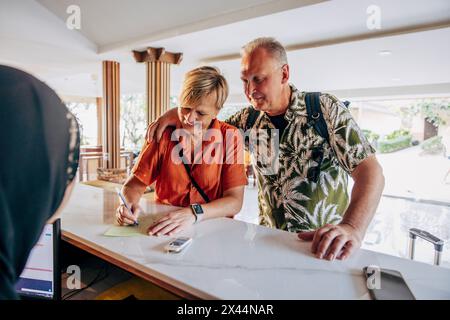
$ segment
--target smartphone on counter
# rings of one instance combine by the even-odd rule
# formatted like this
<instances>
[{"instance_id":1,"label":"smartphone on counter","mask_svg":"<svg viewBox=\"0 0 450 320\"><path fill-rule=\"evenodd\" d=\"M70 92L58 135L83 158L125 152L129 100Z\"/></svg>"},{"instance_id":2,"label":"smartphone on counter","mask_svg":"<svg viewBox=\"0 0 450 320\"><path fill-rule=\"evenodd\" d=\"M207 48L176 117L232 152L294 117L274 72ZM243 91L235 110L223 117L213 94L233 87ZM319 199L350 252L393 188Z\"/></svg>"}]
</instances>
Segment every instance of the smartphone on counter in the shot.
<instances>
[{"instance_id":1,"label":"smartphone on counter","mask_svg":"<svg viewBox=\"0 0 450 320\"><path fill-rule=\"evenodd\" d=\"M185 248L191 244L192 240L192 238L186 237L178 237L169 243L165 248L166 252L178 253L185 249Z\"/></svg>"},{"instance_id":2,"label":"smartphone on counter","mask_svg":"<svg viewBox=\"0 0 450 320\"><path fill-rule=\"evenodd\" d=\"M369 288L369 292L373 300L416 300L412 292L400 272L395 270L380 268L379 281L379 289L374 288L374 289ZM363 267L364 273L366 279L375 275L372 273L368 273L368 267Z\"/></svg>"}]
</instances>

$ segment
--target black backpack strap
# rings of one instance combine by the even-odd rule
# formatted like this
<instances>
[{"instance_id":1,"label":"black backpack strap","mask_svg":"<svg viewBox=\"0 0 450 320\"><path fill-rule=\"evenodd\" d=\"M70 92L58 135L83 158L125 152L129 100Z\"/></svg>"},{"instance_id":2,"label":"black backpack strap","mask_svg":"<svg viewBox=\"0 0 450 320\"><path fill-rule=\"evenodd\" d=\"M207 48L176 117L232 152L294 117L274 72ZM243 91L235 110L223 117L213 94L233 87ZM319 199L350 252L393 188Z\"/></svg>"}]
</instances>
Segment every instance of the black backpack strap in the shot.
<instances>
[{"instance_id":1,"label":"black backpack strap","mask_svg":"<svg viewBox=\"0 0 450 320\"><path fill-rule=\"evenodd\" d=\"M256 110L252 107L249 107L249 114L247 120L246 119L245 131L252 129L257 119L260 114L260 111Z\"/></svg>"},{"instance_id":2,"label":"black backpack strap","mask_svg":"<svg viewBox=\"0 0 450 320\"><path fill-rule=\"evenodd\" d=\"M313 126L317 133L329 143L329 136L326 122L323 116L320 101L320 92L309 92L311 93L306 93L305 97L305 101L307 110L308 118L308 125Z\"/></svg>"},{"instance_id":3,"label":"black backpack strap","mask_svg":"<svg viewBox=\"0 0 450 320\"><path fill-rule=\"evenodd\" d=\"M260 111L257 110L256 111L252 105L250 108L249 106L249 114L247 118L244 130L246 132L249 130L251 130L255 124L260 114ZM250 143L250 138L249 134L245 134L245 136L244 141L246 146L248 146L250 152L252 152L252 147Z\"/></svg>"},{"instance_id":4,"label":"black backpack strap","mask_svg":"<svg viewBox=\"0 0 450 320\"><path fill-rule=\"evenodd\" d=\"M206 193L203 190L198 184L191 174L191 170L182 152L184 150L181 150L181 152L182 162L191 181L191 182L200 194L204 200L208 203L210 202L210 200Z\"/></svg>"}]
</instances>

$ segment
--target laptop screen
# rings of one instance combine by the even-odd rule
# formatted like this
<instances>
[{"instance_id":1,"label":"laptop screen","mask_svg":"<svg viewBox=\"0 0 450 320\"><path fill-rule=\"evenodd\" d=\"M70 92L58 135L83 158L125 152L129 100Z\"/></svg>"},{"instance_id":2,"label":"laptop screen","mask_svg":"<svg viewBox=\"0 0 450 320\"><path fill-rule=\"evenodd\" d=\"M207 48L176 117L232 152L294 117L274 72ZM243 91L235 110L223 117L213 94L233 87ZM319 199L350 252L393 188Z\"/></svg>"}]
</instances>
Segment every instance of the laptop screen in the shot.
<instances>
[{"instance_id":1,"label":"laptop screen","mask_svg":"<svg viewBox=\"0 0 450 320\"><path fill-rule=\"evenodd\" d=\"M60 235L60 220L58 219L52 224L46 224L38 241L32 250L29 256L25 267L16 285L16 291L22 298L51 299L58 299L60 294L60 273L58 265L58 254Z\"/></svg>"}]
</instances>

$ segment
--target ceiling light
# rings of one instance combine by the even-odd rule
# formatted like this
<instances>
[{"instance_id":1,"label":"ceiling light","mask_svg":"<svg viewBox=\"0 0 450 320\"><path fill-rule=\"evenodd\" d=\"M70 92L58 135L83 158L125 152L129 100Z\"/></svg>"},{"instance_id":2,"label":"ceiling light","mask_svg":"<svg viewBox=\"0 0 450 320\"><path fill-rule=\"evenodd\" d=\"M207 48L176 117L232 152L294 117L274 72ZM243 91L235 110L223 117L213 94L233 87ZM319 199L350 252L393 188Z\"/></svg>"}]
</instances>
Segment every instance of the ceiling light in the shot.
<instances>
[{"instance_id":1,"label":"ceiling light","mask_svg":"<svg viewBox=\"0 0 450 320\"><path fill-rule=\"evenodd\" d=\"M379 50L379 55L382 56L387 56L392 54L393 53L389 50L381 50L380 52Z\"/></svg>"}]
</instances>

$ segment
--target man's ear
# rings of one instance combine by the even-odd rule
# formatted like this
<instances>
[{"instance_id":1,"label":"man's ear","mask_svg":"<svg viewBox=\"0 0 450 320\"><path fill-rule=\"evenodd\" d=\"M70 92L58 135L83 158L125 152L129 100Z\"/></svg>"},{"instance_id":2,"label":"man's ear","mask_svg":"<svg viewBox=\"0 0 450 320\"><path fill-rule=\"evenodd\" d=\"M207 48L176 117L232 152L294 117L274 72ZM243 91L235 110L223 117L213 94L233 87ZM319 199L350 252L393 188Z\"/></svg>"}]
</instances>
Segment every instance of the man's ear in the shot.
<instances>
[{"instance_id":1,"label":"man's ear","mask_svg":"<svg viewBox=\"0 0 450 320\"><path fill-rule=\"evenodd\" d=\"M284 84L288 82L289 80L289 66L288 64L284 64L282 67L282 84Z\"/></svg>"}]
</instances>

